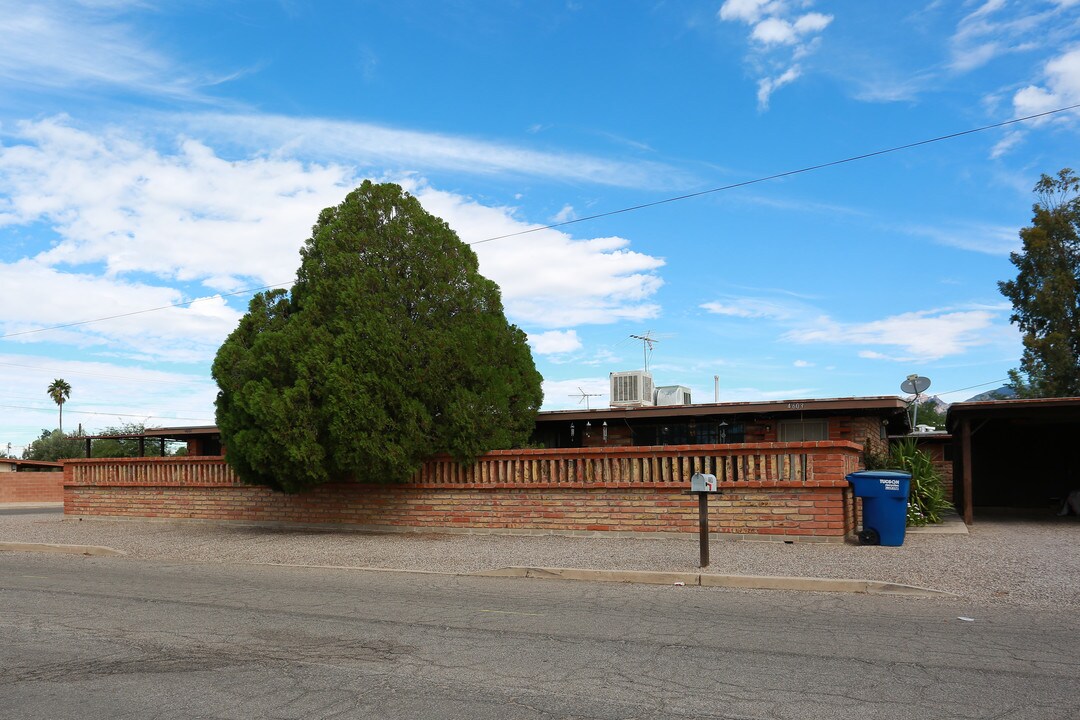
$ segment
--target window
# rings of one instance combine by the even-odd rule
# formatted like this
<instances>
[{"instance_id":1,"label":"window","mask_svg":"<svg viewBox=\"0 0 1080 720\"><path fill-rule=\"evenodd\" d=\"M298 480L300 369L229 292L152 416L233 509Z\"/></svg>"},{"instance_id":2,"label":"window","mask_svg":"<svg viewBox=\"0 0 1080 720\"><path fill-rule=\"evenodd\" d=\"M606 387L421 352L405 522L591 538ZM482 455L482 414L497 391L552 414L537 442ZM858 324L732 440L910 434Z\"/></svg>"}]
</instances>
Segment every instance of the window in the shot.
<instances>
[{"instance_id":1,"label":"window","mask_svg":"<svg viewBox=\"0 0 1080 720\"><path fill-rule=\"evenodd\" d=\"M633 429L633 445L667 445L741 443L745 441L745 427L743 423L726 423L722 426L716 421L702 421L692 420L688 423L676 422L654 425L635 425Z\"/></svg>"},{"instance_id":2,"label":"window","mask_svg":"<svg viewBox=\"0 0 1080 720\"><path fill-rule=\"evenodd\" d=\"M778 441L783 442L796 442L828 440L828 420L789 420L780 422L778 428Z\"/></svg>"}]
</instances>

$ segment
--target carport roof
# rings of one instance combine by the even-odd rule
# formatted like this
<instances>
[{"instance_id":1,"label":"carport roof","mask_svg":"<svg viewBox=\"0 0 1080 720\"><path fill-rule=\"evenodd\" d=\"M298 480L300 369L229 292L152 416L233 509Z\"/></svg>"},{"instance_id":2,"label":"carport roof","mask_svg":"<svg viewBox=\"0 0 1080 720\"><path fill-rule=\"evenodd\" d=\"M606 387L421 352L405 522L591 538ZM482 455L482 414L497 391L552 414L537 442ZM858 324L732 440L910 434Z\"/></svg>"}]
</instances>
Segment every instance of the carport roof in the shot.
<instances>
[{"instance_id":1,"label":"carport roof","mask_svg":"<svg viewBox=\"0 0 1080 720\"><path fill-rule=\"evenodd\" d=\"M971 524L973 517L973 505L972 436L988 423L993 424L1002 423L1010 425L1044 426L1049 427L1062 423L1080 423L1080 397L1001 400L955 403L949 407L946 424L949 430L958 436L960 444L960 460L963 504L961 509L966 523Z\"/></svg>"},{"instance_id":2,"label":"carport roof","mask_svg":"<svg viewBox=\"0 0 1080 720\"><path fill-rule=\"evenodd\" d=\"M1043 421L1080 420L1080 396L1069 398L1050 398L999 400L955 403L950 406L947 413L947 425L951 431L956 423L965 420L1004 419L1018 419Z\"/></svg>"},{"instance_id":3,"label":"carport roof","mask_svg":"<svg viewBox=\"0 0 1080 720\"><path fill-rule=\"evenodd\" d=\"M208 426L191 426L173 427L145 428L144 435L148 437L163 437L167 439L180 439L193 436L218 435L220 432L217 426L212 425Z\"/></svg>"}]
</instances>

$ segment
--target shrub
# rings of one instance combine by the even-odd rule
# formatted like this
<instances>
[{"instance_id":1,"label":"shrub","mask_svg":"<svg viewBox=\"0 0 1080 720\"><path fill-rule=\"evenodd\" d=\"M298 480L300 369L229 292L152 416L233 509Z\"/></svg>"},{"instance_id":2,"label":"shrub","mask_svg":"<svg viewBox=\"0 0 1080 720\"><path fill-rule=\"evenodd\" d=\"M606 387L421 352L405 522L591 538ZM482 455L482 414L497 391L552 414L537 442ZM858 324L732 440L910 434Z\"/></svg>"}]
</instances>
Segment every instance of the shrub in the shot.
<instances>
[{"instance_id":1,"label":"shrub","mask_svg":"<svg viewBox=\"0 0 1080 720\"><path fill-rule=\"evenodd\" d=\"M908 506L907 519L907 526L920 526L941 522L943 515L953 510L953 506L947 498L942 478L935 468L929 455L918 448L915 440L910 438L892 445L889 456L890 464L895 468L911 474L911 487Z\"/></svg>"}]
</instances>

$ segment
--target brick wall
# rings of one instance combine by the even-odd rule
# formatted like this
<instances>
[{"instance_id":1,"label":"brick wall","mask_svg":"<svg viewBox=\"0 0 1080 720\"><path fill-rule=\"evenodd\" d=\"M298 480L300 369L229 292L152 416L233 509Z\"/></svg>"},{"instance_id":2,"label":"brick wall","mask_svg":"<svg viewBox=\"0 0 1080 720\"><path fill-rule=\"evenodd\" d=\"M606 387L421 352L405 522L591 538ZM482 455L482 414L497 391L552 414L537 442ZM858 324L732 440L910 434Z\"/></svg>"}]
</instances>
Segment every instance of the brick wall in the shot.
<instances>
[{"instance_id":1,"label":"brick wall","mask_svg":"<svg viewBox=\"0 0 1080 720\"><path fill-rule=\"evenodd\" d=\"M0 472L0 503L33 502L61 502L64 498L64 475L59 472Z\"/></svg>"},{"instance_id":2,"label":"brick wall","mask_svg":"<svg viewBox=\"0 0 1080 720\"><path fill-rule=\"evenodd\" d=\"M918 447L930 456L933 466L941 476L947 499L954 501L953 459L946 459L946 451L951 445L952 440L951 436L947 438L930 440L919 438Z\"/></svg>"},{"instance_id":3,"label":"brick wall","mask_svg":"<svg viewBox=\"0 0 1080 720\"><path fill-rule=\"evenodd\" d=\"M862 445L869 451L880 454L888 454L888 439L882 435L882 418L874 416L866 416L864 417L850 417L831 419L829 427L831 440L845 440Z\"/></svg>"},{"instance_id":4,"label":"brick wall","mask_svg":"<svg viewBox=\"0 0 1080 720\"><path fill-rule=\"evenodd\" d=\"M446 458L433 458L411 482L381 485L333 484L297 496L240 484L220 458L149 458L125 460L75 460L65 462L65 510L66 514L318 524L346 524L361 527L493 532L563 532L697 533L697 498L683 494L693 470L705 469L730 479L721 483L722 494L710 498L710 527L715 533L839 541L854 530L854 513L845 475L858 467L859 447L850 443L821 442L736 446L501 451L484 455L476 465L463 467Z\"/></svg>"}]
</instances>

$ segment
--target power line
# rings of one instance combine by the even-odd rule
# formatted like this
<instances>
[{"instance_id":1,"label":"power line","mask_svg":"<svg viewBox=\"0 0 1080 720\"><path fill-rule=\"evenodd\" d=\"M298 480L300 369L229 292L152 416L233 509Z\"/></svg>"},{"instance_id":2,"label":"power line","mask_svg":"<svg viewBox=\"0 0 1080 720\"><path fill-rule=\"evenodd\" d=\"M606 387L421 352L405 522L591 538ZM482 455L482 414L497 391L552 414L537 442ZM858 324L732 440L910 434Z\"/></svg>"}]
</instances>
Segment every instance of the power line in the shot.
<instances>
[{"instance_id":1,"label":"power line","mask_svg":"<svg viewBox=\"0 0 1080 720\"><path fill-rule=\"evenodd\" d=\"M946 391L933 394L936 396L951 394L977 388L1009 381L1009 378L1006 378L997 380L986 382L954 390Z\"/></svg>"},{"instance_id":2,"label":"power line","mask_svg":"<svg viewBox=\"0 0 1080 720\"><path fill-rule=\"evenodd\" d=\"M43 399L44 394L31 397L4 392L0 398L0 402L27 402L31 403L33 409L39 409L56 411L57 407L54 403ZM88 396L80 392L77 403L79 407L95 407L108 402L100 399L100 395ZM207 412L207 405L203 404L200 408L179 408L168 411L194 414ZM72 401L66 400L64 406L67 413ZM171 399L167 400L171 405ZM77 409L71 412L79 412Z\"/></svg>"},{"instance_id":3,"label":"power line","mask_svg":"<svg viewBox=\"0 0 1080 720\"><path fill-rule=\"evenodd\" d=\"M283 283L279 283L253 288L244 289L229 293L222 293L206 297L198 298L188 301L162 306L133 311L109 316L67 323L30 330L21 331L0 335L1 339L78 326L93 323L143 314L168 309L191 306L195 303L208 300L229 297L292 284L291 281Z\"/></svg>"},{"instance_id":4,"label":"power line","mask_svg":"<svg viewBox=\"0 0 1080 720\"><path fill-rule=\"evenodd\" d=\"M148 419L153 418L163 420L185 420L203 422L214 422L205 418L177 417L163 416L151 414L140 414L109 412L100 412L80 410L66 410L70 414L121 417L125 417L144 418ZM41 412L56 412L55 408L43 408L23 406L0 404L0 408L25 410Z\"/></svg>"},{"instance_id":5,"label":"power line","mask_svg":"<svg viewBox=\"0 0 1080 720\"><path fill-rule=\"evenodd\" d=\"M1079 108L1080 103L1073 105L958 132L857 155L846 158L782 172L758 178L619 209L596 214L475 241L467 244L474 245L504 239L638 210L752 185L866 159L990 130L1044 117Z\"/></svg>"},{"instance_id":6,"label":"power line","mask_svg":"<svg viewBox=\"0 0 1080 720\"><path fill-rule=\"evenodd\" d=\"M182 384L190 384L205 385L209 380L180 379L182 378L165 380L105 374L69 369L63 370L4 362L0 362L0 366L23 368L38 371L56 376L65 375L74 375L121 380L128 382L145 382L169 385Z\"/></svg>"},{"instance_id":7,"label":"power line","mask_svg":"<svg viewBox=\"0 0 1080 720\"><path fill-rule=\"evenodd\" d=\"M883 149L735 183L604 212L465 243L470 246L500 240L630 212L766 182L823 169L969 135L1041 118L1080 108L1080 103L1022 117ZM210 296L189 301L97 318L0 335L1 339L61 329L180 307L186 307L200 301L233 296L289 285L290 281Z\"/></svg>"}]
</instances>

